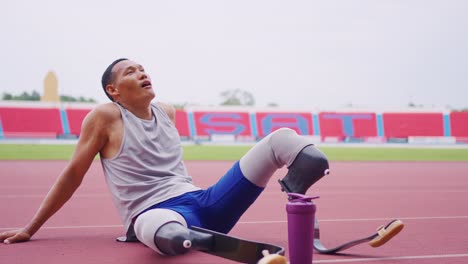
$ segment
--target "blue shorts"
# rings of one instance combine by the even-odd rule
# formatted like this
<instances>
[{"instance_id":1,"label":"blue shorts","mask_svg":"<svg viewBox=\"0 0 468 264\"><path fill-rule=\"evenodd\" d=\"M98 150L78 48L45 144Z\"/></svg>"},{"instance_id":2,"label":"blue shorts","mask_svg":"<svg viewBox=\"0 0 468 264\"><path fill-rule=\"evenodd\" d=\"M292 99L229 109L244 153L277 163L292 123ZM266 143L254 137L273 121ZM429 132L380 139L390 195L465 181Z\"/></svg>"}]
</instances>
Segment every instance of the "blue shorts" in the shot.
<instances>
[{"instance_id":1,"label":"blue shorts","mask_svg":"<svg viewBox=\"0 0 468 264\"><path fill-rule=\"evenodd\" d=\"M233 166L217 183L205 190L200 190L183 194L183 195L173 198L153 206L149 209L161 208L173 210L181 214L185 219L189 227L196 226L223 233L227 233L231 230L242 215L256 199L264 189L255 185L245 178L240 169L238 160Z\"/></svg>"}]
</instances>

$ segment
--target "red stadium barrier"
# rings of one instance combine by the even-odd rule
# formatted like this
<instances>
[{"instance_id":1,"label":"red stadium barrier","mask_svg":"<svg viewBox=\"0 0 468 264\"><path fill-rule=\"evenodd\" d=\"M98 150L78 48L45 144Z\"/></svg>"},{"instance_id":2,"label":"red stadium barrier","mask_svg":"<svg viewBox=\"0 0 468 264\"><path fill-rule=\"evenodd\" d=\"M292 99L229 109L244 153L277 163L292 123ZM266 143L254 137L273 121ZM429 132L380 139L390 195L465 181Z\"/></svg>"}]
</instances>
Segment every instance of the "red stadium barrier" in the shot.
<instances>
[{"instance_id":1,"label":"red stadium barrier","mask_svg":"<svg viewBox=\"0 0 468 264\"><path fill-rule=\"evenodd\" d=\"M194 112L193 115L194 116L195 132L196 136L207 137L214 134L230 134L238 136L252 136L252 130L249 118L249 113L245 112Z\"/></svg>"},{"instance_id":2,"label":"red stadium barrier","mask_svg":"<svg viewBox=\"0 0 468 264\"><path fill-rule=\"evenodd\" d=\"M453 112L451 113L450 114L450 123L451 135L455 137L468 138L468 112Z\"/></svg>"},{"instance_id":3,"label":"red stadium barrier","mask_svg":"<svg viewBox=\"0 0 468 264\"><path fill-rule=\"evenodd\" d=\"M91 110L92 109L74 109L70 108L65 110L67 115L70 129L70 134L78 136L80 135L81 128L82 122L85 117Z\"/></svg>"},{"instance_id":4,"label":"red stadium barrier","mask_svg":"<svg viewBox=\"0 0 468 264\"><path fill-rule=\"evenodd\" d=\"M313 135L312 115L311 113L289 112L256 112L256 124L258 132L258 136L261 138L280 128L285 127L291 128L301 135Z\"/></svg>"},{"instance_id":5,"label":"red stadium barrier","mask_svg":"<svg viewBox=\"0 0 468 264\"><path fill-rule=\"evenodd\" d=\"M319 114L320 134L323 138L328 137L345 139L343 138L364 138L377 137L377 131L376 114L368 112L355 112L351 113L341 112L321 112Z\"/></svg>"},{"instance_id":6,"label":"red stadium barrier","mask_svg":"<svg viewBox=\"0 0 468 264\"><path fill-rule=\"evenodd\" d=\"M59 108L28 108L6 107L0 107L0 119L2 123L3 134L5 138L26 138L30 137L37 138L55 138L64 133L62 126Z\"/></svg>"},{"instance_id":7,"label":"red stadium barrier","mask_svg":"<svg viewBox=\"0 0 468 264\"><path fill-rule=\"evenodd\" d=\"M176 112L176 123L175 125L178 131L180 136L183 137L187 138L190 137L190 133L188 119L187 112L182 110L177 109Z\"/></svg>"},{"instance_id":8,"label":"red stadium barrier","mask_svg":"<svg viewBox=\"0 0 468 264\"><path fill-rule=\"evenodd\" d=\"M443 113L383 113L384 133L385 137L390 138L407 138L411 136L426 136L430 137L437 136L443 137L444 135Z\"/></svg>"},{"instance_id":9,"label":"red stadium barrier","mask_svg":"<svg viewBox=\"0 0 468 264\"><path fill-rule=\"evenodd\" d=\"M308 112L256 112L252 113L248 111L197 111L189 112L178 109L176 113L176 126L182 138L219 138L216 136L233 136L233 140L252 140L257 137L261 138L281 127L288 127L295 130L301 135L318 136L327 141L355 141L360 142L384 140L402 142L408 142L408 138L421 141L418 137L427 137L423 141L438 137L448 142L456 137L456 142L468 143L468 112L453 112L448 115L441 112L391 112L383 113L377 122L377 115L373 112L318 112L318 120L313 120L312 114ZM22 106L0 106L0 138L55 138L70 135L78 136L80 133L82 121L91 108L74 107L70 106L63 111L57 106L44 107Z\"/></svg>"}]
</instances>

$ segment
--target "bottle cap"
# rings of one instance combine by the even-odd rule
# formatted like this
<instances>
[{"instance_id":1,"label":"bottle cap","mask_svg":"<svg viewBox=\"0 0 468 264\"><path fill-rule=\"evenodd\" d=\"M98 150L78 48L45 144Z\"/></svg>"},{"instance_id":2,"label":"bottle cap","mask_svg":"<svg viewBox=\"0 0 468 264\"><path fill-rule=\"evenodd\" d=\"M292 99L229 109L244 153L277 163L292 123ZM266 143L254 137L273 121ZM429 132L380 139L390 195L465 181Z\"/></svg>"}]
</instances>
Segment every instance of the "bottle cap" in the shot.
<instances>
[{"instance_id":1,"label":"bottle cap","mask_svg":"<svg viewBox=\"0 0 468 264\"><path fill-rule=\"evenodd\" d=\"M312 196L314 197L303 195L304 194L294 193L288 193L288 200L296 202L309 202L315 199L319 198L319 196Z\"/></svg>"}]
</instances>

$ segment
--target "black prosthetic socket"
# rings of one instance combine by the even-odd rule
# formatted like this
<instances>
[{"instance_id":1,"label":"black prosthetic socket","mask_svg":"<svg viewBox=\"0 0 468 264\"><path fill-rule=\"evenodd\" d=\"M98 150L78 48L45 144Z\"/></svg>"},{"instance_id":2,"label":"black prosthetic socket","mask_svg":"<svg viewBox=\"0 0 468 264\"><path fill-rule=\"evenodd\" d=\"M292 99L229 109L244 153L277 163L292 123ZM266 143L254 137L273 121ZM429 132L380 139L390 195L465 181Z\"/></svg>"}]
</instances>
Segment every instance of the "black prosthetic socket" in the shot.
<instances>
[{"instance_id":1,"label":"black prosthetic socket","mask_svg":"<svg viewBox=\"0 0 468 264\"><path fill-rule=\"evenodd\" d=\"M284 178L279 180L282 190L288 193L296 193L305 194L309 188L311 186L325 175L329 174L329 165L326 156L313 145L309 145L304 148L297 156L292 164L288 169L288 172Z\"/></svg>"},{"instance_id":2,"label":"black prosthetic socket","mask_svg":"<svg viewBox=\"0 0 468 264\"><path fill-rule=\"evenodd\" d=\"M211 234L207 234L189 229L181 224L177 222L169 222L160 227L156 232L154 236L154 240L155 244L160 251L165 254L173 256L176 255L181 255L187 253L190 249L201 250L210 250L213 245L213 238Z\"/></svg>"},{"instance_id":3,"label":"black prosthetic socket","mask_svg":"<svg viewBox=\"0 0 468 264\"><path fill-rule=\"evenodd\" d=\"M190 236L192 243L192 249L202 251L211 251L214 245L214 239L212 234L209 234L197 231L190 229L189 232L190 232Z\"/></svg>"}]
</instances>

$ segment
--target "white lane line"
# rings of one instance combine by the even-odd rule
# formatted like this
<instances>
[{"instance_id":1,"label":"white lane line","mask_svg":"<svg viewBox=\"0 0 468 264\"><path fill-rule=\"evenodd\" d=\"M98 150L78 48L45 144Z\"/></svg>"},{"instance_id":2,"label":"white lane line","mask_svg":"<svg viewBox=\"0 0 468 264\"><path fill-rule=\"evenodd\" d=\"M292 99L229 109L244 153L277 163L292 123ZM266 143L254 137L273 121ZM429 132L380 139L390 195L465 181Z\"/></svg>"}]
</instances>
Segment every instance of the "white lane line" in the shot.
<instances>
[{"instance_id":1,"label":"white lane line","mask_svg":"<svg viewBox=\"0 0 468 264\"><path fill-rule=\"evenodd\" d=\"M123 225L84 225L80 226L45 226L40 229L74 229L97 228L110 228L123 227ZM357 218L353 219L324 219L318 220L321 222L355 222L378 221L388 221L395 218ZM468 216L443 216L437 217L404 217L396 218L394 219L407 220L439 220L462 219L468 219ZM270 221L241 221L236 224L272 224L287 223L287 220L272 220ZM0 227L0 230L6 230L19 229L23 227Z\"/></svg>"},{"instance_id":2,"label":"white lane line","mask_svg":"<svg viewBox=\"0 0 468 264\"><path fill-rule=\"evenodd\" d=\"M468 190L446 190L436 189L438 190L433 189L419 190L421 189L415 190L409 189L405 190L395 189L392 189L388 190L367 190L351 191L345 190L347 191L324 191L315 193L319 196L322 196L326 194L360 194L367 193L365 194L372 193L370 194L379 193L412 193L410 194L417 193L468 193ZM284 192L278 191L265 191L261 193L263 195L267 194L272 195L276 195L281 193L285 196Z\"/></svg>"},{"instance_id":3,"label":"white lane line","mask_svg":"<svg viewBox=\"0 0 468 264\"><path fill-rule=\"evenodd\" d=\"M349 192L345 191L345 192L339 191L341 192L324 192L320 194L341 194L346 195L351 194L374 193L409 193L407 192L416 193L467 193L468 195L468 190L458 191L442 191L429 190L425 191L371 191ZM41 199L45 197L49 188L46 188L44 193L40 194L0 194L0 199L13 198L39 198ZM110 193L107 193L107 191L102 191L105 193L99 194L76 194L72 197L85 197L110 196ZM261 195L276 195L281 192L265 192ZM5 189L9 188L2 188Z\"/></svg>"},{"instance_id":4,"label":"white lane line","mask_svg":"<svg viewBox=\"0 0 468 264\"><path fill-rule=\"evenodd\" d=\"M449 189L423 189L425 190L417 189L404 189L406 190L397 189L377 190L373 189L371 190L360 190L356 191L348 190L324 191L318 192L318 195L329 194L339 194L374 193L433 193L468 193L468 190L461 189L457 190ZM39 186L10 186L6 185L0 186L0 190L27 190L32 189L43 190L48 191L52 187L52 183L51 185ZM267 190L261 193L264 194L282 194L287 195L285 193L279 190ZM95 187L90 190L96 190L109 191L105 188L99 188ZM90 189L89 186L85 188Z\"/></svg>"},{"instance_id":5,"label":"white lane line","mask_svg":"<svg viewBox=\"0 0 468 264\"><path fill-rule=\"evenodd\" d=\"M24 194L26 195L12 194L0 195L0 199L9 198L38 198L43 199L46 195L48 193L43 193L45 194ZM111 197L110 194L76 194L72 196L75 197Z\"/></svg>"},{"instance_id":6,"label":"white lane line","mask_svg":"<svg viewBox=\"0 0 468 264\"><path fill-rule=\"evenodd\" d=\"M377 221L388 221L393 219L408 220L438 220L461 219L468 219L468 216L435 216L433 217L402 217L380 218L362 218L346 219L348 218L340 219L319 219L319 223L326 222L354 222ZM285 220L281 220L277 221L246 221L238 222L238 224L260 224L287 223L287 221Z\"/></svg>"},{"instance_id":7,"label":"white lane line","mask_svg":"<svg viewBox=\"0 0 468 264\"><path fill-rule=\"evenodd\" d=\"M425 216L427 217L403 217L383 218L366 218L346 219L325 219L323 220L319 219L319 222L350 222L369 221L385 221L393 219L408 220L438 220L459 219L468 219L468 216L434 216L430 217Z\"/></svg>"},{"instance_id":8,"label":"white lane line","mask_svg":"<svg viewBox=\"0 0 468 264\"><path fill-rule=\"evenodd\" d=\"M80 226L44 226L39 229L47 229L51 230L56 229L83 229L102 228L115 228L120 227L118 228L123 228L123 225L84 225ZM0 228L0 230L11 230L20 229L23 227L12 227L8 228Z\"/></svg>"},{"instance_id":9,"label":"white lane line","mask_svg":"<svg viewBox=\"0 0 468 264\"><path fill-rule=\"evenodd\" d=\"M451 254L435 255L431 255L409 256L387 257L369 258L365 258L343 259L338 259L318 260L314 260L314 263L344 263L357 262L361 263L366 262L380 261L397 260L406 260L427 259L431 259L452 258L461 258L468 257L468 253L464 254Z\"/></svg>"}]
</instances>

